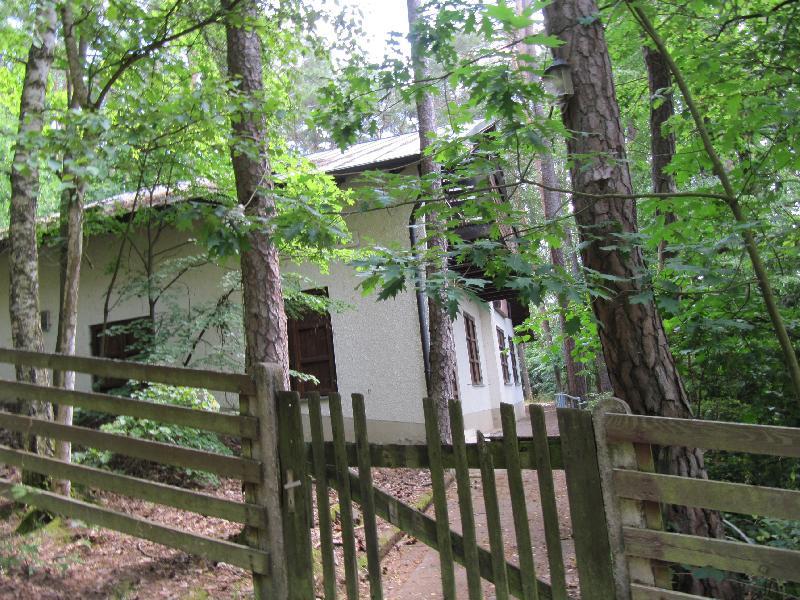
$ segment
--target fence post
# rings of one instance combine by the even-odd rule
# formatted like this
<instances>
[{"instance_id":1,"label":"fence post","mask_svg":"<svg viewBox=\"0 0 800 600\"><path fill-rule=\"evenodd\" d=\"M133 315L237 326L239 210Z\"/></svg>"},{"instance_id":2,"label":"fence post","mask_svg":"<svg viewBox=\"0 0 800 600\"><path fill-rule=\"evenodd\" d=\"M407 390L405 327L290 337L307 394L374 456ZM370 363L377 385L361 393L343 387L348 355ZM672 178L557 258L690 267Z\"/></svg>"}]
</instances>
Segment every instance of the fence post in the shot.
<instances>
[{"instance_id":1,"label":"fence post","mask_svg":"<svg viewBox=\"0 0 800 600\"><path fill-rule=\"evenodd\" d=\"M278 446L280 462L284 548L286 571L290 584L287 597L293 600L306 600L314 597L313 568L310 534L311 520L311 511L310 500L311 482L308 471L299 393L286 391L277 393L278 433Z\"/></svg>"},{"instance_id":2,"label":"fence post","mask_svg":"<svg viewBox=\"0 0 800 600\"><path fill-rule=\"evenodd\" d=\"M616 597L607 526L598 465L592 416L587 410L565 408L557 410L572 527L582 600L605 600Z\"/></svg>"},{"instance_id":3,"label":"fence post","mask_svg":"<svg viewBox=\"0 0 800 600\"><path fill-rule=\"evenodd\" d=\"M255 397L240 395L240 413L258 417L259 423L258 436L253 439L242 438L242 454L260 461L262 465L261 480L260 484L245 484L245 498L247 502L261 506L265 512L267 525L266 529L246 529L247 544L268 552L271 569L269 576L253 574L254 595L257 600L272 598L280 600L288 598L288 584L281 512L281 478L278 449L277 393L283 389L283 369L275 363L257 363L253 373L256 386Z\"/></svg>"},{"instance_id":4,"label":"fence post","mask_svg":"<svg viewBox=\"0 0 800 600\"><path fill-rule=\"evenodd\" d=\"M605 417L609 414L632 414L629 405L618 398L611 398L600 403L593 412L595 439L598 452L598 461L612 552L615 584L618 598L627 599L632 595L631 582L671 589L671 577L668 569L662 564L640 557L626 557L622 531L623 526L656 529L663 529L660 504L656 502L646 502L618 497L614 487L614 469L630 469L653 472L654 466L650 444L635 444L628 442L608 443L605 427Z\"/></svg>"}]
</instances>

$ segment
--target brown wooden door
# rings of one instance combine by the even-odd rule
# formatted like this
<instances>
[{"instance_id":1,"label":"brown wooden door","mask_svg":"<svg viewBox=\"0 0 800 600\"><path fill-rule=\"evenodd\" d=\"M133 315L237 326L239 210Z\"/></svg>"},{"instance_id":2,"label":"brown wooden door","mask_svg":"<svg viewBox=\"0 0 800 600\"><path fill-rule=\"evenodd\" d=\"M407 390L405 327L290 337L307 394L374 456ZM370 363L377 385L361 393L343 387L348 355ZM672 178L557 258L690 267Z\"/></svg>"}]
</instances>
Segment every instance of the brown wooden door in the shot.
<instances>
[{"instance_id":1,"label":"brown wooden door","mask_svg":"<svg viewBox=\"0 0 800 600\"><path fill-rule=\"evenodd\" d=\"M322 314L313 312L308 312L295 319L289 319L288 326L290 369L314 376L319 380L319 385L309 381L302 381L295 377L291 378L291 389L302 393L310 391L317 391L324 395L328 393L338 391L336 373L332 331L329 313ZM324 290L319 292L327 294Z\"/></svg>"}]
</instances>

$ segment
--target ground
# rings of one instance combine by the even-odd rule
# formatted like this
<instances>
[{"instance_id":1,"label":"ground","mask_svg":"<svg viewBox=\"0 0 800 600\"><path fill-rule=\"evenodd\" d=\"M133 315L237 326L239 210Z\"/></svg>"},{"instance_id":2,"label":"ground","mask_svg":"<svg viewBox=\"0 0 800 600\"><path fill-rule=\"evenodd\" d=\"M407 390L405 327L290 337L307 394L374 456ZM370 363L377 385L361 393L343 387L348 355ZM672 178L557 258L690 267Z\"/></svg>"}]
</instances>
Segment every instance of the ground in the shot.
<instances>
[{"instance_id":1,"label":"ground","mask_svg":"<svg viewBox=\"0 0 800 600\"><path fill-rule=\"evenodd\" d=\"M210 598L248 598L252 592L250 573L224 564L214 564L156 544L107 530L87 527L81 523L58 520L36 533L21 537L12 534L20 519L8 503L0 507L4 513L0 522L0 599L86 599L116 598L120 599L181 598L186 600ZM387 544L383 580L385 597L409 600L440 597L438 554L412 538L404 537ZM95 501L110 508L215 537L228 537L237 533L240 526L218 519L205 517L103 492L94 496ZM427 472L409 469L375 469L374 482L409 504L429 505L430 481ZM537 573L544 581L549 579L535 471L525 471L525 477ZM561 523L568 583L573 591L577 585L563 473L556 472L556 491ZM507 558L516 563L516 554L505 472L498 470L497 481ZM479 473L471 476L479 543L488 547ZM234 499L242 498L239 483L224 479L213 492ZM455 485L448 490L451 521L454 529L460 530ZM392 540L393 527L381 522L379 529L380 540ZM553 435L557 428L554 411L548 413L548 429ZM458 586L465 586L464 570L457 566ZM521 422L520 435L530 434L529 424ZM319 546L317 532L312 530L312 544L316 550ZM337 546L337 564L342 566L341 547ZM486 584L486 598L492 598L492 585ZM334 541L339 541L339 532L334 528ZM336 497L331 493L331 505L335 507ZM458 597L467 597L464 588ZM363 538L358 545L364 549ZM364 591L369 585L363 580Z\"/></svg>"}]
</instances>

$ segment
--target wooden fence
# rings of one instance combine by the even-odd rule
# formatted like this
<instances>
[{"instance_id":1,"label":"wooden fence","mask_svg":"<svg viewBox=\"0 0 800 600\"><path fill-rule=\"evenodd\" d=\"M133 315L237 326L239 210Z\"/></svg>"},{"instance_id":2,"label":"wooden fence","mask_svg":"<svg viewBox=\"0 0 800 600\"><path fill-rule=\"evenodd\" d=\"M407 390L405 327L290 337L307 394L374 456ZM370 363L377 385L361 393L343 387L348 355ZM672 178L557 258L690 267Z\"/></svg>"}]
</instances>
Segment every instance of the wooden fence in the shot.
<instances>
[{"instance_id":1,"label":"wooden fence","mask_svg":"<svg viewBox=\"0 0 800 600\"><path fill-rule=\"evenodd\" d=\"M240 393L241 415L231 415L141 401L104 394L74 391L0 379L0 400L7 408L22 400L75 406L114 415L125 415L196 428L241 438L242 456L229 456L156 442L0 411L0 427L25 435L68 441L85 448L94 448L149 461L204 471L228 478L241 479L245 488L245 502L238 502L204 493L63 461L0 445L0 462L28 471L209 516L217 517L245 525L245 544L207 537L42 490L0 480L0 495L52 512L176 548L216 561L229 563L252 571L257 597L265 597L276 585L268 549L281 528L269 523L268 514L280 514L280 498L275 485L264 485L278 478L274 442L274 430L263 425L274 421L274 394L282 379L281 371L267 365L259 365L254 378L245 375L151 365L113 360L0 349L0 362L29 367L87 373L100 376Z\"/></svg>"},{"instance_id":2,"label":"wooden fence","mask_svg":"<svg viewBox=\"0 0 800 600\"><path fill-rule=\"evenodd\" d=\"M328 398L332 439L324 440L320 396L314 393L307 395L311 435L308 460L315 483L320 542L320 559L325 600L337 598L337 579L328 487L337 491L346 596L349 600L359 598L359 565L352 503L360 504L370 599L383 599L377 516L439 552L443 598L456 598L454 562L465 567L469 600L482 598L482 579L494 584L496 598L557 599L568 598L552 470L565 469L568 488L583 599L606 600L614 595L610 557L590 414L576 409L558 412L563 438L547 437L543 407L529 406L533 438L518 437L513 405L501 405L503 436L492 440L478 433L476 443L466 443L460 402L451 402L449 408L453 437L452 444L440 443L435 411L428 399L424 401L427 444L410 445L369 444L363 395L353 394L352 405L356 442L346 442L341 397L332 393ZM428 469L431 476L434 516L426 514L373 485L371 469L376 467ZM525 497L533 491L524 489L522 472L536 468L544 523L550 584L536 577ZM290 598L304 599L314 597L307 513L294 514L296 565ZM506 469L518 559L515 564L505 559L507 546L502 533L495 480L496 469ZM479 469L490 540L488 549L478 545L469 470ZM451 531L446 498L445 470L453 470L463 531ZM303 441L303 428L296 417L282 419L281 433ZM279 392L279 410L297 413L301 400L296 393ZM293 421L291 431L283 428Z\"/></svg>"},{"instance_id":3,"label":"wooden fence","mask_svg":"<svg viewBox=\"0 0 800 600\"><path fill-rule=\"evenodd\" d=\"M23 399L161 421L238 437L242 444L241 456L226 456L0 411L0 427L23 434L55 439L151 461L200 470L243 481L244 503L0 446L0 462L43 475L243 524L244 543L215 539L0 479L0 494L40 508L251 570L256 598L315 598L315 558L309 530L314 527L312 493L316 498L321 586L326 600L337 598L338 590L329 489L337 491L343 562L344 595L350 600L360 597L359 562L365 565L371 599L384 598L378 531L378 517L439 551L442 597L456 598L455 563L465 567L469 600L482 598L482 581L493 584L496 599L567 600L567 590L553 472L564 470L582 600L696 598L671 590L670 562L800 582L800 552L664 531L661 512L666 503L800 521L800 492L655 474L651 446L684 446L800 458L799 429L635 416L617 399L594 411L558 409L560 437L547 437L543 407L529 406L533 437L518 436L513 405L501 405L502 436L493 439L478 433L476 443L466 443L460 403L449 403L453 443L440 443L436 411L429 400L424 401L427 443L414 445L373 444L369 440L364 397L352 395L355 442L346 441L341 397L333 393L327 398L331 423L331 438L325 440L320 396L281 391L282 371L276 366L258 365L253 376L0 349L0 362L34 367L239 393L240 415L227 415L100 394L0 380L0 400L7 405ZM433 517L373 485L372 468L428 469L431 478L434 513ZM546 542L549 584L537 578L526 501L524 471L536 469ZM498 469L506 470L517 561L507 561L495 476ZM480 471L489 547L478 545L469 470ZM451 530L445 482L450 473L455 481L462 532ZM364 561L358 557L354 503L360 507L365 545ZM311 438L304 437L303 402L307 403Z\"/></svg>"},{"instance_id":4,"label":"wooden fence","mask_svg":"<svg viewBox=\"0 0 800 600\"><path fill-rule=\"evenodd\" d=\"M663 505L676 505L800 521L800 492L789 490L655 473L652 446L676 446L768 455L778 457L800 457L800 429L792 428L632 415L623 401L615 400L601 406L595 413L595 427L612 547L618 559L615 563L616 597L638 600L701 598L696 596L672 591L670 564L711 567L727 578L736 573L785 581L800 582L800 551L719 539L714 539L665 531L662 516Z\"/></svg>"}]
</instances>

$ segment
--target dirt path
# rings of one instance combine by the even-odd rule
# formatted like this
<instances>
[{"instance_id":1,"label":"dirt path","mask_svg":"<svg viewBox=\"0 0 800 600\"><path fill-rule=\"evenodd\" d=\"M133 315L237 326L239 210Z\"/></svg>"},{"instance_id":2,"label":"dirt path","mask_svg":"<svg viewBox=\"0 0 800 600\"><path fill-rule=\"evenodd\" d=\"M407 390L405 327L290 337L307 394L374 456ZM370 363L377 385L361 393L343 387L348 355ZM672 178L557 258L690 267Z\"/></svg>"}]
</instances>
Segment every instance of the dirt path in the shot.
<instances>
[{"instance_id":1,"label":"dirt path","mask_svg":"<svg viewBox=\"0 0 800 600\"><path fill-rule=\"evenodd\" d=\"M393 550L384 561L384 593L387 600L417 600L442 597L438 553L419 542L406 539ZM531 534L534 546L534 558L537 577L549 582L549 572L536 471L525 470L523 474ZM577 593L577 579L566 488L563 471L556 471L554 475L558 511L561 516L561 535L568 586L571 593ZM496 477L500 507L503 538L507 549L506 559L518 565L508 483L505 471L498 471ZM476 522L478 543L484 547L489 546L480 474L478 470L471 472L471 483ZM448 491L448 512L453 529L460 532L461 527L456 488L453 484ZM457 598L467 597L466 571L456 564ZM547 408L546 419L549 435L558 435L558 427L554 408ZM525 436L531 435L530 421L523 420L518 425L520 435ZM494 598L494 585L484 581L484 598Z\"/></svg>"}]
</instances>

